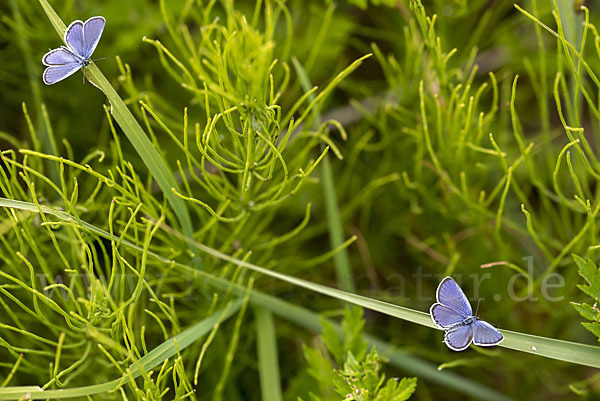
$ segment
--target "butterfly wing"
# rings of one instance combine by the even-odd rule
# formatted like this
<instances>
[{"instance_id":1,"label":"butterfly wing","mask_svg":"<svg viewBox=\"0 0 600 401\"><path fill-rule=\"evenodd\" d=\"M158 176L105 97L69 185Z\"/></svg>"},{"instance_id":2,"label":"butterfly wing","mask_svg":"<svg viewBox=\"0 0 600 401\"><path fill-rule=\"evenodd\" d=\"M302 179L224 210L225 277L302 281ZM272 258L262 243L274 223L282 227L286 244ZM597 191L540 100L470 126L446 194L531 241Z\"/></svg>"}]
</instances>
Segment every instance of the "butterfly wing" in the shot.
<instances>
[{"instance_id":1,"label":"butterfly wing","mask_svg":"<svg viewBox=\"0 0 600 401\"><path fill-rule=\"evenodd\" d=\"M69 51L66 48L63 47L48 51L42 58L42 63L47 66L51 66L62 65L73 63L78 63L78 59Z\"/></svg>"},{"instance_id":2,"label":"butterfly wing","mask_svg":"<svg viewBox=\"0 0 600 401\"><path fill-rule=\"evenodd\" d=\"M480 346L493 346L498 344L503 341L504 337L503 337L502 333L490 324L486 322L481 320L477 320L472 324L473 332L473 343Z\"/></svg>"},{"instance_id":3,"label":"butterfly wing","mask_svg":"<svg viewBox=\"0 0 600 401\"><path fill-rule=\"evenodd\" d=\"M451 349L455 351L461 351L466 349L470 345L473 340L473 328L469 325L461 325L454 328L452 328L446 331L444 337L444 343Z\"/></svg>"},{"instance_id":4,"label":"butterfly wing","mask_svg":"<svg viewBox=\"0 0 600 401\"><path fill-rule=\"evenodd\" d=\"M85 59L89 59L93 53L98 43L103 32L104 27L106 22L105 18L101 16L97 16L89 18L84 24L83 27L83 56Z\"/></svg>"},{"instance_id":5,"label":"butterfly wing","mask_svg":"<svg viewBox=\"0 0 600 401\"><path fill-rule=\"evenodd\" d=\"M438 303L439 303L453 310L465 318L471 316L472 316L472 308L467 298L462 290L456 282L452 278L448 276L441 281L437 289L436 295Z\"/></svg>"},{"instance_id":6,"label":"butterfly wing","mask_svg":"<svg viewBox=\"0 0 600 401\"><path fill-rule=\"evenodd\" d=\"M67 64L54 66L50 66L46 68L43 74L43 80L46 85L51 85L64 79L72 75L82 66L78 63L71 63Z\"/></svg>"},{"instance_id":7,"label":"butterfly wing","mask_svg":"<svg viewBox=\"0 0 600 401\"><path fill-rule=\"evenodd\" d=\"M82 57L83 57L85 53L84 40L84 26L82 21L76 20L71 23L67 28L65 32L64 41L74 53Z\"/></svg>"},{"instance_id":8,"label":"butterfly wing","mask_svg":"<svg viewBox=\"0 0 600 401\"><path fill-rule=\"evenodd\" d=\"M430 314L433 321L438 327L444 328L448 328L456 325L463 322L466 316L462 316L454 310L439 303L436 303L431 306L430 310Z\"/></svg>"}]
</instances>

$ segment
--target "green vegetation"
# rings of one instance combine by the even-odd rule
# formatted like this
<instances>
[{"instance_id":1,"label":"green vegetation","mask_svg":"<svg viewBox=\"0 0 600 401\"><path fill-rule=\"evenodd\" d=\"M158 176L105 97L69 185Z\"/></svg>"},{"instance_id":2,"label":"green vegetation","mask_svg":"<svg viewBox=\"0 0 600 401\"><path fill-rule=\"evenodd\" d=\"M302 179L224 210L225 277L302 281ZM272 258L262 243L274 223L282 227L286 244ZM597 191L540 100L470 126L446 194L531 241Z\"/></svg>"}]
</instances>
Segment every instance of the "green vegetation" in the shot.
<instances>
[{"instance_id":1,"label":"green vegetation","mask_svg":"<svg viewBox=\"0 0 600 401\"><path fill-rule=\"evenodd\" d=\"M572 303L573 307L581 314L579 315L592 322L583 322L582 325L591 332L597 336L600 342L600 312L597 304L600 299L600 271L591 260L585 260L575 255L575 260L578 266L580 274L587 282L587 285L579 285L579 288L585 293L592 297L594 301L593 305L585 303Z\"/></svg>"},{"instance_id":2,"label":"green vegetation","mask_svg":"<svg viewBox=\"0 0 600 401\"><path fill-rule=\"evenodd\" d=\"M308 1L158 0L83 2L71 0L8 0L0 5L0 147L0 250L0 399L290 400L593 399L600 397L600 310L599 235L600 181L600 8L573 0L502 2L451 0ZM498 347L452 352L427 314L439 280L447 274L456 278L473 301L480 299L479 316L501 328L506 340ZM41 55L60 44L67 23L95 15L104 15L108 23L94 57L109 57L86 68L86 86L76 76L49 87L41 82Z\"/></svg>"}]
</instances>

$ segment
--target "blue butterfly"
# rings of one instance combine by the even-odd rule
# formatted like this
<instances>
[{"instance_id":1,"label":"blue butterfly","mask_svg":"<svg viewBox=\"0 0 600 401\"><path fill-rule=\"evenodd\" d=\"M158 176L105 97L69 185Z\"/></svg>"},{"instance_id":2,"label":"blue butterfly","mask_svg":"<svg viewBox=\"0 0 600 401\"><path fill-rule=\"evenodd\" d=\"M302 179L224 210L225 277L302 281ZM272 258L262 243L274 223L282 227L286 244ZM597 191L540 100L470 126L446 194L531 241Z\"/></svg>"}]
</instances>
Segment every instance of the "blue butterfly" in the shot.
<instances>
[{"instance_id":1,"label":"blue butterfly","mask_svg":"<svg viewBox=\"0 0 600 401\"><path fill-rule=\"evenodd\" d=\"M503 335L495 328L490 324L473 315L471 306L467 298L457 283L450 277L445 277L440 283L437 289L436 294L437 303L433 304L430 309L430 315L435 325L445 330L444 343L451 349L455 351L461 351L466 349L472 343L479 346L492 346L497 345L504 340Z\"/></svg>"},{"instance_id":2,"label":"blue butterfly","mask_svg":"<svg viewBox=\"0 0 600 401\"><path fill-rule=\"evenodd\" d=\"M78 70L83 69L89 65L91 56L97 46L103 31L106 22L104 17L99 16L89 18L85 23L79 20L73 21L68 27L65 32L64 41L67 45L50 51L43 56L42 63L47 66L43 74L43 80L45 84L51 85L64 79L72 75Z\"/></svg>"}]
</instances>

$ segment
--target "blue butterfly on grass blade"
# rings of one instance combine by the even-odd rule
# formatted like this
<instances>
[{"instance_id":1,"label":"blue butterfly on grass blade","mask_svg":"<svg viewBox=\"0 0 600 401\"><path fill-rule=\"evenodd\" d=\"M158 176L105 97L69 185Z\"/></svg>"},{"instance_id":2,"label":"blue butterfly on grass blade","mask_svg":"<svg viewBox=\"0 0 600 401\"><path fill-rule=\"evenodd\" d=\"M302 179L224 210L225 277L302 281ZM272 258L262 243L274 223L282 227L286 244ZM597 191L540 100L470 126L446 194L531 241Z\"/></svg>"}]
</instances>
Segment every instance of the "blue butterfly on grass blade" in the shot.
<instances>
[{"instance_id":1,"label":"blue butterfly on grass blade","mask_svg":"<svg viewBox=\"0 0 600 401\"><path fill-rule=\"evenodd\" d=\"M79 20L74 21L67 27L64 37L65 46L50 51L43 56L42 63L47 66L43 74L43 80L45 84L51 85L64 79L72 75L78 70L83 69L89 65L91 56L97 46L103 31L106 22L104 17L100 16L96 16L88 19L85 23Z\"/></svg>"},{"instance_id":2,"label":"blue butterfly on grass blade","mask_svg":"<svg viewBox=\"0 0 600 401\"><path fill-rule=\"evenodd\" d=\"M471 306L467 298L458 284L450 277L445 277L440 283L437 289L436 294L437 303L433 304L430 309L430 315L435 325L445 330L444 343L451 349L455 351L461 351L466 349L472 343L479 346L492 346L497 345L504 340L503 335L495 328L490 324L473 315Z\"/></svg>"}]
</instances>

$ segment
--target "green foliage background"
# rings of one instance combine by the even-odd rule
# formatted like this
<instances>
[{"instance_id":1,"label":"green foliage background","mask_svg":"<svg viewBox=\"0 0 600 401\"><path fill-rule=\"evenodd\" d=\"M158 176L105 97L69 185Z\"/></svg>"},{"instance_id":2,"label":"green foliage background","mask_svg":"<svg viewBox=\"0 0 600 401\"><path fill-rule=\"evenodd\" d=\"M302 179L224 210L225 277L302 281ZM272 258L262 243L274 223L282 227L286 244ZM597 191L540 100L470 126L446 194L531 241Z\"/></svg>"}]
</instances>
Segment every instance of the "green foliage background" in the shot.
<instances>
[{"instance_id":1,"label":"green foliage background","mask_svg":"<svg viewBox=\"0 0 600 401\"><path fill-rule=\"evenodd\" d=\"M76 394L93 398L254 400L337 399L345 378L383 362L360 345L334 342L336 329L346 338L371 333L367 340L390 359L376 378L406 377L400 385L411 389L419 379L413 399L596 399L600 394L598 372L592 368L499 348L452 352L441 343L442 333L365 309L364 330L356 312L347 312L342 327L322 324L315 312L334 321L344 315L341 302L244 269L184 239L181 215L190 214L194 241L222 253L274 271L427 312L438 282L445 274L460 278L466 293L483 299L479 314L502 329L593 345L598 335L597 224L600 166L596 150L600 132L598 5L568 0L508 2L470 1L258 1L53 1L51 5L64 22L103 14L108 24L94 57L110 57L96 63L165 163L151 162L129 140L131 133L110 116L115 111L97 88L73 77L48 88L41 83L41 55L62 44L39 1L8 0L0 4L0 138L3 152L0 187L4 199L28 202L30 213L5 201L0 226L0 399L15 399L9 386L39 386L50 390L114 382L110 392ZM148 169L150 164L176 179L179 187L167 196ZM559 272L565 285L545 292L544 279ZM73 218L64 218L49 210L62 210ZM173 197L183 206L174 211Z\"/></svg>"}]
</instances>

